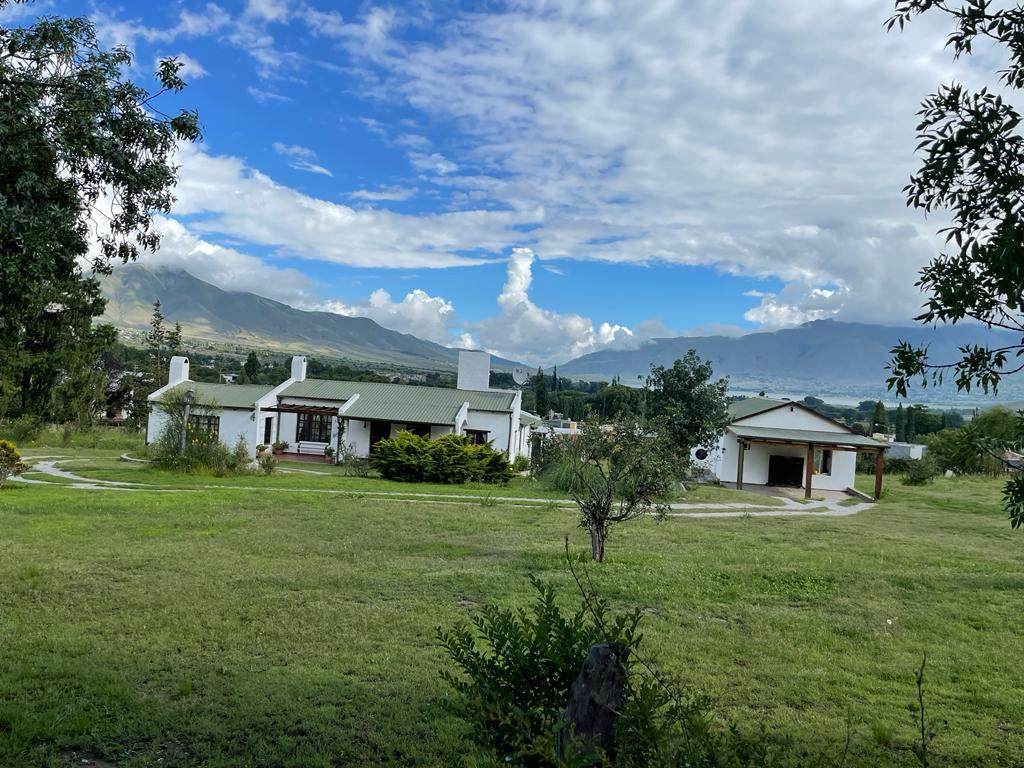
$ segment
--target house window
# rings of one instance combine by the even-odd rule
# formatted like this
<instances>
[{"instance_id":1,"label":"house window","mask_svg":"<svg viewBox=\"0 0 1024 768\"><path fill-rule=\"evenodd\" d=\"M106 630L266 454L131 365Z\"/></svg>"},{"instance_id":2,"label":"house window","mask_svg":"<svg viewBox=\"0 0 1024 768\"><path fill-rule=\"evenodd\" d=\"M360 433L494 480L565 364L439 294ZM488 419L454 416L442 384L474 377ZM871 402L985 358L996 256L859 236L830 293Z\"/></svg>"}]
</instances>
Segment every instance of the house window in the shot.
<instances>
[{"instance_id":1,"label":"house window","mask_svg":"<svg viewBox=\"0 0 1024 768\"><path fill-rule=\"evenodd\" d=\"M331 416L326 414L304 413L299 413L297 421L296 442L310 442L329 443L331 438Z\"/></svg>"},{"instance_id":2,"label":"house window","mask_svg":"<svg viewBox=\"0 0 1024 768\"><path fill-rule=\"evenodd\" d=\"M476 445L483 445L489 443L489 431L466 429L465 432L466 437L470 438L471 442Z\"/></svg>"},{"instance_id":3,"label":"house window","mask_svg":"<svg viewBox=\"0 0 1024 768\"><path fill-rule=\"evenodd\" d=\"M824 475L831 475L833 451L829 450L821 450L818 465L818 473Z\"/></svg>"},{"instance_id":4,"label":"house window","mask_svg":"<svg viewBox=\"0 0 1024 768\"><path fill-rule=\"evenodd\" d=\"M207 440L214 441L219 439L219 416L196 414L198 415L190 415L189 420L188 427L190 438L194 440Z\"/></svg>"}]
</instances>

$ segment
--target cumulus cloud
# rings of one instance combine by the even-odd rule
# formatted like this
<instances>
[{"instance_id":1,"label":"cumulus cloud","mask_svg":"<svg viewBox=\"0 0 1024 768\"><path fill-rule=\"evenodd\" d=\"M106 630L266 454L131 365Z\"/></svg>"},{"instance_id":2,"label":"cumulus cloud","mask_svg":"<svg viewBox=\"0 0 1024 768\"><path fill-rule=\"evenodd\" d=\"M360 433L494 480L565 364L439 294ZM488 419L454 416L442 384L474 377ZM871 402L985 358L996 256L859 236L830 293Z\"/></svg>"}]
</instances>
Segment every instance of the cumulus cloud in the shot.
<instances>
[{"instance_id":1,"label":"cumulus cloud","mask_svg":"<svg viewBox=\"0 0 1024 768\"><path fill-rule=\"evenodd\" d=\"M440 297L431 296L421 289L415 289L407 293L401 301L393 301L391 294L383 289L377 289L365 300L352 304L336 301L320 303L315 308L344 315L368 317L386 328L414 335L446 346L453 342L453 332L460 324L452 303Z\"/></svg>"},{"instance_id":2,"label":"cumulus cloud","mask_svg":"<svg viewBox=\"0 0 1024 768\"><path fill-rule=\"evenodd\" d=\"M561 313L538 306L531 299L529 293L535 254L529 248L515 248L509 260L506 281L498 298L499 314L474 323L467 323L466 328L483 348L491 350L503 356L532 363L548 364L566 360L601 348L628 346L639 341L630 328L615 323L603 322L596 325L590 318L571 313Z\"/></svg>"}]
</instances>

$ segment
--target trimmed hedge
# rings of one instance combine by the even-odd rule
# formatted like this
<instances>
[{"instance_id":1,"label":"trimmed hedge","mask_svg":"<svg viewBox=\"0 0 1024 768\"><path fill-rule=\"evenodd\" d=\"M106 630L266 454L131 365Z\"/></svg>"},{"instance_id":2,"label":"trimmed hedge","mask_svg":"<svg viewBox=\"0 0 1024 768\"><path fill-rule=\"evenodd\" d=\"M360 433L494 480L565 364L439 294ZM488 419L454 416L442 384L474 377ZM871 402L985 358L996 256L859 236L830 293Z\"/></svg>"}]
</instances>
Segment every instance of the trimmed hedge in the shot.
<instances>
[{"instance_id":1,"label":"trimmed hedge","mask_svg":"<svg viewBox=\"0 0 1024 768\"><path fill-rule=\"evenodd\" d=\"M475 445L467 437L451 434L432 440L404 431L393 438L382 440L375 445L371 457L372 464L384 478L409 482L428 482L458 484L467 482L506 483L513 477L513 471L504 454L496 451L489 445Z\"/></svg>"}]
</instances>

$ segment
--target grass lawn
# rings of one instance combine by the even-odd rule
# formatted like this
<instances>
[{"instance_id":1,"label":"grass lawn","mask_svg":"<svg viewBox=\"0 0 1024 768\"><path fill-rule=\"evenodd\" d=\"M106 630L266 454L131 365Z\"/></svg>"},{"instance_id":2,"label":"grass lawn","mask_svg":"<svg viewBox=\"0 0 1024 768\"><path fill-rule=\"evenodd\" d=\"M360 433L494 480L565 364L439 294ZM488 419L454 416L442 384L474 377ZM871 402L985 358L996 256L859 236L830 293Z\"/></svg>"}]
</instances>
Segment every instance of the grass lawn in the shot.
<instances>
[{"instance_id":1,"label":"grass lawn","mask_svg":"<svg viewBox=\"0 0 1024 768\"><path fill-rule=\"evenodd\" d=\"M304 482L347 483L361 478L272 477L275 486L297 479L294 491L196 488L182 493L85 491L65 487L9 484L0 493L0 766L73 766L95 757L117 766L195 766L488 765L469 743L467 726L444 711L447 689L437 674L448 662L434 641L435 628L462 621L487 601L519 606L531 599L529 573L559 583L574 604L562 553L565 535L576 553L589 549L571 511L471 502L436 503L302 492ZM1011 531L999 506L999 481L942 479L921 489L891 483L884 501L852 517L635 520L612 531L605 565L591 569L597 587L617 606L646 609L646 652L690 686L714 696L723 710L752 730L763 724L808 750L841 749L848 715L855 730L847 765L913 766L913 670L927 650L926 698L938 734L931 745L934 766L1021 766L1024 761L1021 703L1024 699L1024 534ZM157 471L76 452L84 461L66 466L85 475L140 480Z\"/></svg>"},{"instance_id":2,"label":"grass lawn","mask_svg":"<svg viewBox=\"0 0 1024 768\"><path fill-rule=\"evenodd\" d=\"M279 471L272 476L252 475L217 477L211 474L185 475L164 471L143 463L120 461L117 454L100 449L68 449L40 447L24 451L26 458L37 456L61 456L71 460L61 464L62 468L85 477L105 480L137 482L162 487L207 487L212 486L312 490L366 494L381 493L458 495L535 499L541 502L568 498L564 491L553 490L532 478L517 476L507 485L468 483L459 485L424 483L409 483L387 480L376 476L362 477L347 475L342 468L327 463L286 461L279 462ZM735 491L712 485L696 485L675 496L672 500L696 503L743 503L763 507L781 505L779 500L763 494ZM31 474L30 478L37 479L39 475Z\"/></svg>"}]
</instances>

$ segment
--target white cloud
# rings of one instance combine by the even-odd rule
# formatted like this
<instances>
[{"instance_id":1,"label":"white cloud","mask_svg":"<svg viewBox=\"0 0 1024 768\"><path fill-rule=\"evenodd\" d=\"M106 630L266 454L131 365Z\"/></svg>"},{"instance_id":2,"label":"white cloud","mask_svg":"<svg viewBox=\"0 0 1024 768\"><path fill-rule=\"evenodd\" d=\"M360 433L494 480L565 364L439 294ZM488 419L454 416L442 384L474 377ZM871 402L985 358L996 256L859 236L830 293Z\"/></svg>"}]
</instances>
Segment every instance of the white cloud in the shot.
<instances>
[{"instance_id":1,"label":"white cloud","mask_svg":"<svg viewBox=\"0 0 1024 768\"><path fill-rule=\"evenodd\" d=\"M288 145L281 142L274 142L273 147L278 154L294 159L288 164L292 168L303 171L330 177L334 175L330 170L315 162L317 155L312 149L298 145Z\"/></svg>"},{"instance_id":2,"label":"white cloud","mask_svg":"<svg viewBox=\"0 0 1024 768\"><path fill-rule=\"evenodd\" d=\"M905 321L915 314L920 300L913 277L937 247L931 233L937 224L905 208L901 189L913 167L915 113L922 97L944 79L971 80L973 61L952 64L943 46L946 20L925 14L904 34L885 34L881 22L892 12L889 0L837 0L825 15L804 0L722 3L717 0L591 3L526 0L489 12L468 13L437 24L434 37L403 39L393 17L370 35L347 37L350 55L368 71L376 97L392 97L460 128L459 147L409 148L412 166L448 191L451 204L481 200L513 210L545 210L544 220L531 234L545 258L714 265L724 273L772 278L809 288L777 297L791 312L769 302L750 316L775 325L829 312L846 319ZM835 292L825 300L814 289Z\"/></svg>"},{"instance_id":3,"label":"white cloud","mask_svg":"<svg viewBox=\"0 0 1024 768\"><path fill-rule=\"evenodd\" d=\"M379 209L362 210L309 196L280 184L234 157L210 155L204 146L182 145L176 158L181 167L174 214L193 217L188 226L197 233L223 235L247 244L274 248L283 255L365 267L407 268L465 266L486 262L488 254L498 253L523 238L515 226L542 218L542 211L521 212L474 210L430 214L406 215Z\"/></svg>"},{"instance_id":4,"label":"white cloud","mask_svg":"<svg viewBox=\"0 0 1024 768\"><path fill-rule=\"evenodd\" d=\"M290 145L279 142L274 142L272 146L277 153L283 155L290 157L294 157L308 159L316 159L316 154L312 149L298 145Z\"/></svg>"},{"instance_id":5,"label":"white cloud","mask_svg":"<svg viewBox=\"0 0 1024 768\"><path fill-rule=\"evenodd\" d=\"M292 98L270 90L258 88L250 85L247 89L248 93L257 101L261 103L280 102L290 102Z\"/></svg>"},{"instance_id":6,"label":"white cloud","mask_svg":"<svg viewBox=\"0 0 1024 768\"><path fill-rule=\"evenodd\" d=\"M415 169L424 172L433 172L442 175L452 174L459 170L459 166L446 158L440 153L434 153L428 154L420 152L411 152L409 155L410 161Z\"/></svg>"},{"instance_id":7,"label":"white cloud","mask_svg":"<svg viewBox=\"0 0 1024 768\"><path fill-rule=\"evenodd\" d=\"M181 268L198 278L228 290L248 291L295 306L308 306L317 302L312 281L299 270L276 268L253 256L203 240L192 233L181 222L158 216L154 223L161 234L161 247L154 253L145 253L139 256L139 263L150 266Z\"/></svg>"},{"instance_id":8,"label":"white cloud","mask_svg":"<svg viewBox=\"0 0 1024 768\"><path fill-rule=\"evenodd\" d=\"M454 307L450 302L440 297L431 296L421 289L413 289L399 302L393 301L390 293L383 289L377 289L365 300L352 305L337 301L321 303L316 308L345 315L368 317L386 328L409 334L445 345L452 344L453 334L459 323Z\"/></svg>"},{"instance_id":9,"label":"white cloud","mask_svg":"<svg viewBox=\"0 0 1024 768\"><path fill-rule=\"evenodd\" d=\"M200 12L185 10L180 11L174 24L166 27L149 26L138 20L116 18L101 10L94 12L91 17L97 28L97 34L101 43L106 46L122 45L134 52L139 41L168 44L180 39L188 39L211 35L221 31L230 23L231 17L225 10L215 3L207 3Z\"/></svg>"},{"instance_id":10,"label":"white cloud","mask_svg":"<svg viewBox=\"0 0 1024 768\"><path fill-rule=\"evenodd\" d=\"M348 194L350 197L368 201L404 201L409 199L418 191L414 188L406 188L394 186L387 186L377 190L367 190L363 189L354 191Z\"/></svg>"},{"instance_id":11,"label":"white cloud","mask_svg":"<svg viewBox=\"0 0 1024 768\"><path fill-rule=\"evenodd\" d=\"M498 298L499 314L474 323L467 323L466 328L479 341L479 345L503 356L533 364L549 364L567 360L600 348L632 346L641 340L628 327L604 321L597 325L589 318L573 313L564 314L540 307L531 300L529 293L535 256L532 250L525 248L515 248L509 261L506 282Z\"/></svg>"}]
</instances>

